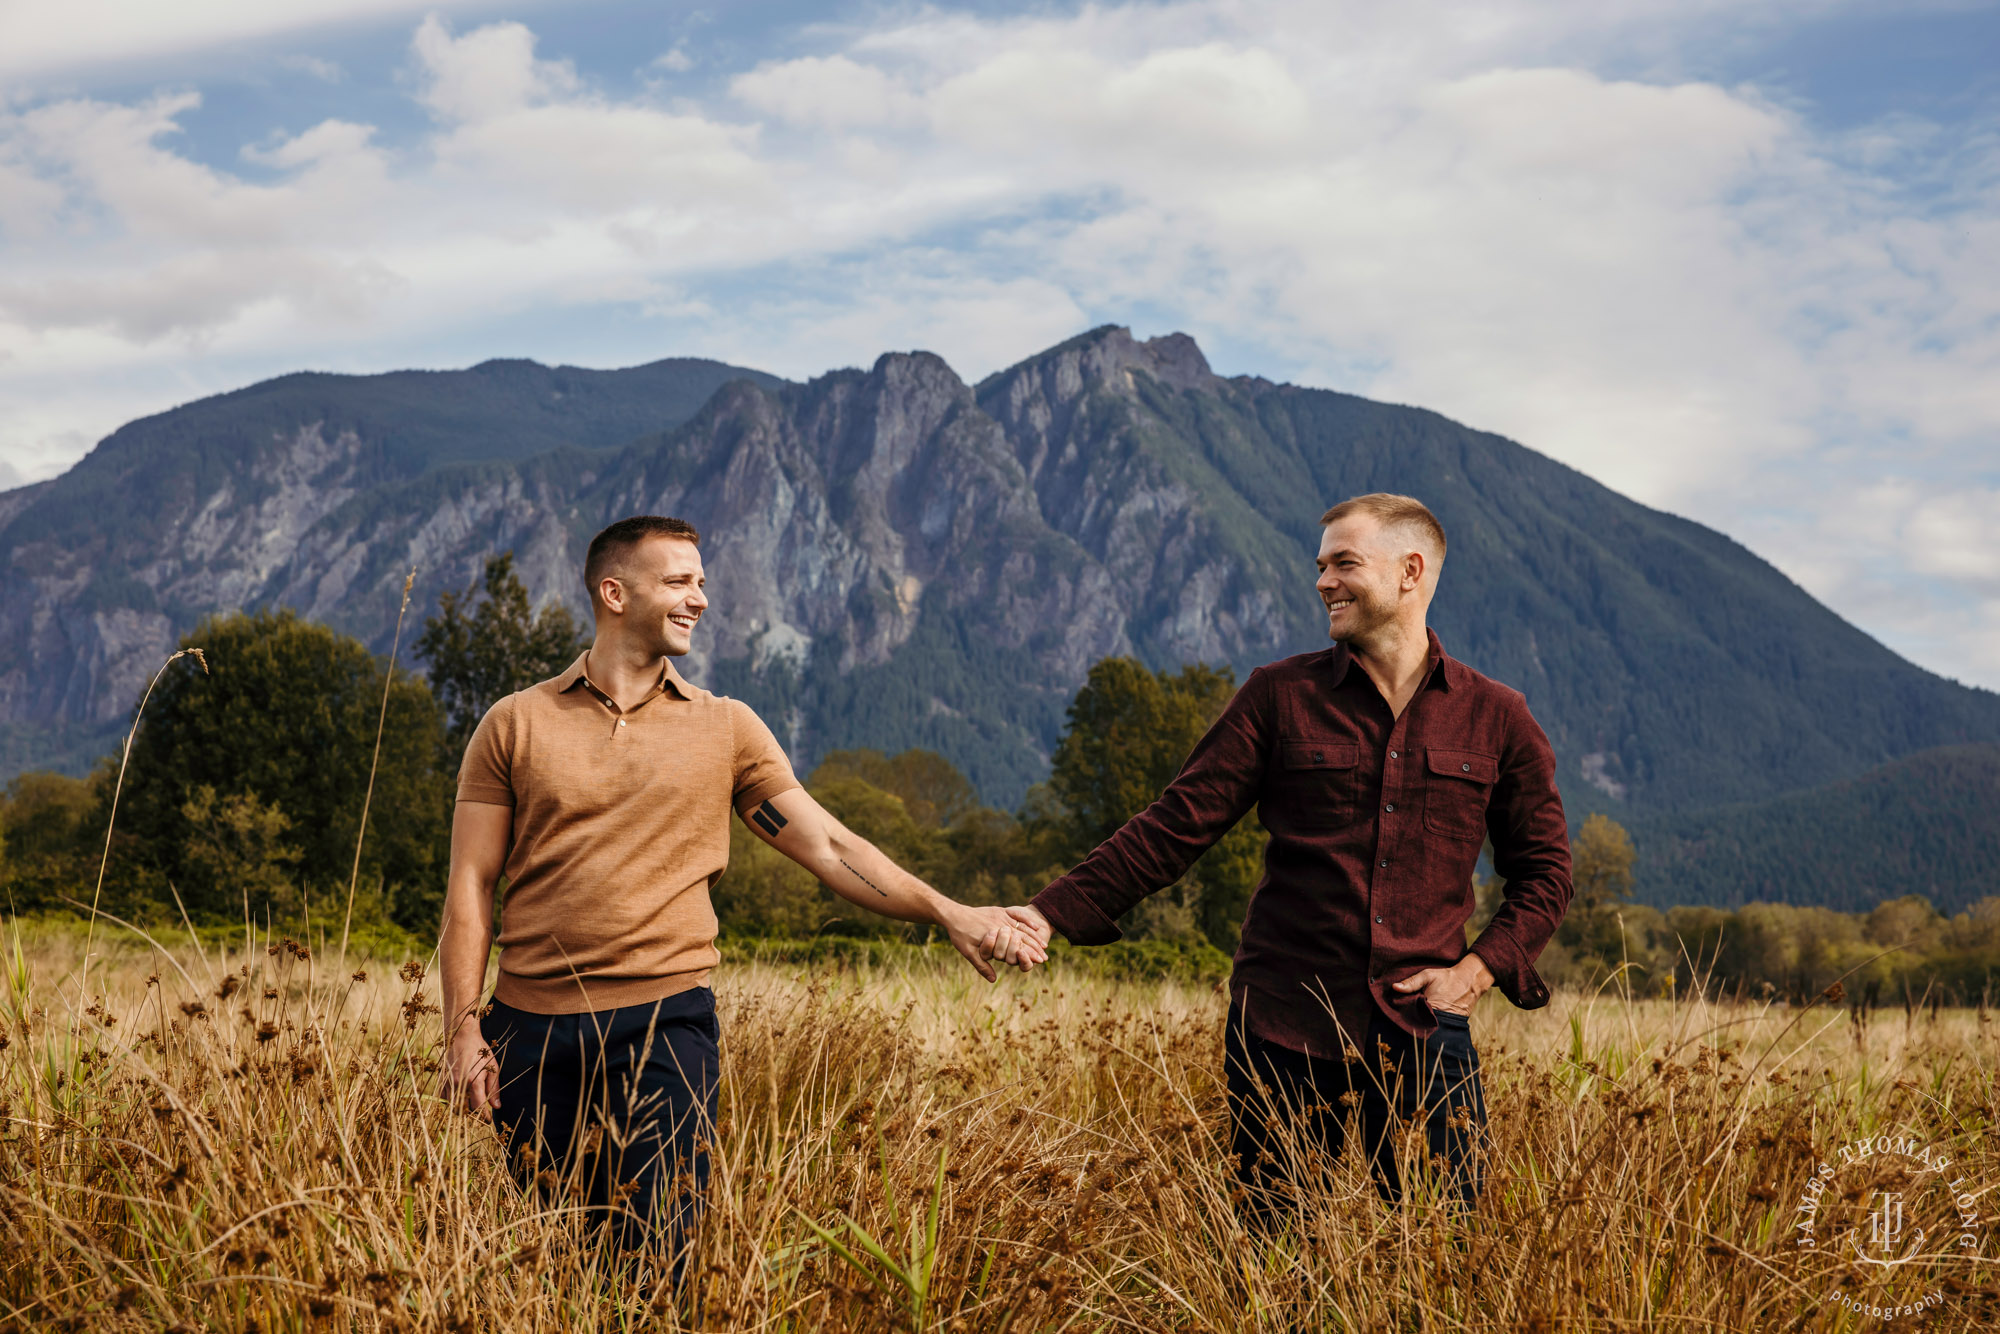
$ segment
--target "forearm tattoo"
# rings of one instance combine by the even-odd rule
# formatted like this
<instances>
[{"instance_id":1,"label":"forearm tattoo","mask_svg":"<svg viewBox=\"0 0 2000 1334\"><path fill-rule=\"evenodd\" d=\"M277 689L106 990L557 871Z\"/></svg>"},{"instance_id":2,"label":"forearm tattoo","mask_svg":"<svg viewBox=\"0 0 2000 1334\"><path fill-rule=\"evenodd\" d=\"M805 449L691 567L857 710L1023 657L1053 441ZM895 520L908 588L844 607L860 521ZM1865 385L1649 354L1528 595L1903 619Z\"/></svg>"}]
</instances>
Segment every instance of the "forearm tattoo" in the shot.
<instances>
[{"instance_id":1,"label":"forearm tattoo","mask_svg":"<svg viewBox=\"0 0 2000 1334\"><path fill-rule=\"evenodd\" d=\"M752 812L750 818L764 831L767 836L775 838L789 822L777 809L772 802L768 800Z\"/></svg>"},{"instance_id":2,"label":"forearm tattoo","mask_svg":"<svg viewBox=\"0 0 2000 1334\"><path fill-rule=\"evenodd\" d=\"M883 897L888 897L887 892L876 885L849 863L842 859L841 864L849 870L862 883L875 891Z\"/></svg>"}]
</instances>

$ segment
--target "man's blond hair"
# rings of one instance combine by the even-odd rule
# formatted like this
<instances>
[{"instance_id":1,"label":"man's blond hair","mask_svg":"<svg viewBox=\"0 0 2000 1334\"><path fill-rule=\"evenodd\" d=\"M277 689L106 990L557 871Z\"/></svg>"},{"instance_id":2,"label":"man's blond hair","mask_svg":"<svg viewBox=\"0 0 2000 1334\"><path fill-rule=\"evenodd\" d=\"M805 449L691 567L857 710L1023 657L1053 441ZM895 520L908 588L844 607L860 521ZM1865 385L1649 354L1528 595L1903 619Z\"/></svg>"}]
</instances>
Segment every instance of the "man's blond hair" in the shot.
<instances>
[{"instance_id":1,"label":"man's blond hair","mask_svg":"<svg viewBox=\"0 0 2000 1334\"><path fill-rule=\"evenodd\" d=\"M1443 528L1431 511L1421 501L1409 496L1390 493L1370 493L1345 500L1333 506L1322 517L1319 524L1323 527L1357 514L1365 514L1377 518L1384 528L1401 527L1412 531L1422 545L1428 547L1433 558L1441 564L1447 549L1447 540Z\"/></svg>"}]
</instances>

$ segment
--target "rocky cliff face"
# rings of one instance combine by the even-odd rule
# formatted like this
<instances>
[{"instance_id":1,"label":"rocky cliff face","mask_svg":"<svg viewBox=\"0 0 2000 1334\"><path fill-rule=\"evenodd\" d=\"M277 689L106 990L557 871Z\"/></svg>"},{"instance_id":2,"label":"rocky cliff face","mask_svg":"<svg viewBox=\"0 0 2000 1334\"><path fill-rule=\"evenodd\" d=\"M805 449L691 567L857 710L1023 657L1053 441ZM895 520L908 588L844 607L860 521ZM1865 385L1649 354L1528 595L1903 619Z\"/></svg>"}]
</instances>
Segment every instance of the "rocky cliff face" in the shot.
<instances>
[{"instance_id":1,"label":"rocky cliff face","mask_svg":"<svg viewBox=\"0 0 2000 1334\"><path fill-rule=\"evenodd\" d=\"M701 527L713 601L688 673L760 707L804 764L834 745L933 746L960 762L992 800L1011 801L1042 773L1067 701L1094 660L1126 652L1163 667L1196 660L1250 666L1322 643L1311 581L1317 514L1338 497L1379 488L1423 495L1454 539L1435 622L1461 657L1529 691L1580 803L1659 810L1790 790L1930 745L2000 739L2000 700L1938 680L1887 653L1720 535L1640 507L1521 447L1412 409L1212 373L1192 339L1105 328L1080 337L969 387L935 355L895 354L800 385L713 369L641 380L499 362L441 379L294 377L127 427L64 479L0 496L0 725L96 735L119 724L156 666L203 613L281 603L387 648L405 573L417 570L414 618L474 578L485 555L510 548L531 591L585 609L578 573L589 536L627 513L676 513Z\"/></svg>"},{"instance_id":2,"label":"rocky cliff face","mask_svg":"<svg viewBox=\"0 0 2000 1334\"><path fill-rule=\"evenodd\" d=\"M725 382L783 383L765 373L680 358L614 373L499 361L458 372L405 372L366 377L299 374L200 402L123 427L62 478L0 495L0 728L12 744L0 750L0 763L11 771L49 758L84 764L126 717L153 671L202 614L274 603L366 633L382 628L378 599L395 563L412 556L434 573L471 534L461 525L521 490L522 478L506 466L565 446L621 445L644 429L683 422ZM460 509L442 508L399 552L371 548L355 527L393 498L428 494L441 472L467 472L466 458L487 459L486 496L455 490ZM551 586L562 552L542 562Z\"/></svg>"}]
</instances>

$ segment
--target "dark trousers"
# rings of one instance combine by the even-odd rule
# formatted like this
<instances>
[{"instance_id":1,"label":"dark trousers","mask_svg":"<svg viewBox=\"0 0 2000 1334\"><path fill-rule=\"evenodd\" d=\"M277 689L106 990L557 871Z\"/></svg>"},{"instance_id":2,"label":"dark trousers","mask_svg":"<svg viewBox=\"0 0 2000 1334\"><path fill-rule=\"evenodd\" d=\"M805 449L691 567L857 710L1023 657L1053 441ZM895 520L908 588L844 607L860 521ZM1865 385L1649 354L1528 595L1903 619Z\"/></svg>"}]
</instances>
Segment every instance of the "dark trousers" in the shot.
<instances>
[{"instance_id":1,"label":"dark trousers","mask_svg":"<svg viewBox=\"0 0 2000 1334\"><path fill-rule=\"evenodd\" d=\"M1254 1220L1268 1224L1295 1210L1295 1193L1315 1183L1300 1180L1301 1155L1323 1150L1328 1164L1341 1153L1352 1120L1368 1156L1379 1194L1393 1205L1404 1195L1392 1132L1401 1124L1422 1121L1431 1160L1441 1160L1449 1188L1467 1208L1474 1205L1482 1183L1481 1163L1486 1117L1477 1055L1465 1017L1441 1013L1438 1029L1428 1039L1415 1038L1378 1012L1369 1025L1359 1059L1313 1058L1247 1032L1240 1010L1232 1010L1225 1042L1226 1083L1238 1177ZM1295 1145L1289 1152L1279 1144L1279 1125L1291 1127Z\"/></svg>"},{"instance_id":2,"label":"dark trousers","mask_svg":"<svg viewBox=\"0 0 2000 1334\"><path fill-rule=\"evenodd\" d=\"M706 1188L717 1091L719 1027L712 990L701 986L655 1002L583 1014L545 1015L526 1012L496 1001L482 1022L482 1031L499 1064L499 1108L494 1117L516 1181L548 1202L582 1202L621 1250L670 1253L677 1273Z\"/></svg>"}]
</instances>

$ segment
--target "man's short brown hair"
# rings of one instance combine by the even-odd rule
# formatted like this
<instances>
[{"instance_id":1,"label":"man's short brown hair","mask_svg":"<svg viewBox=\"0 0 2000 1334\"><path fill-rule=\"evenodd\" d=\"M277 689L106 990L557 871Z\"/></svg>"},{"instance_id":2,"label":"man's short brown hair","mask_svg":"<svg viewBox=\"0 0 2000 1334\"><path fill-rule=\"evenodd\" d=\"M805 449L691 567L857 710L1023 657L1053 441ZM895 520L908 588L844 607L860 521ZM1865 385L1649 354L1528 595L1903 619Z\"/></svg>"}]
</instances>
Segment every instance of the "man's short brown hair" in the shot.
<instances>
[{"instance_id":1,"label":"man's short brown hair","mask_svg":"<svg viewBox=\"0 0 2000 1334\"><path fill-rule=\"evenodd\" d=\"M1371 493L1344 500L1326 511L1319 522L1323 527L1356 514L1366 514L1377 518L1384 527L1401 526L1414 529L1421 540L1434 548L1434 556L1440 563L1446 554L1447 542L1443 528L1431 511L1421 501L1409 496L1390 493Z\"/></svg>"},{"instance_id":2,"label":"man's short brown hair","mask_svg":"<svg viewBox=\"0 0 2000 1334\"><path fill-rule=\"evenodd\" d=\"M584 573L587 594L594 610L597 604L599 584L631 549L646 538L660 536L684 540L698 547L700 535L693 525L679 518L649 515L640 515L619 520L598 533L592 540L587 551Z\"/></svg>"}]
</instances>

